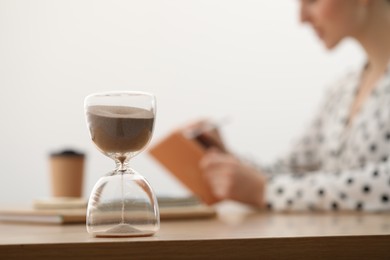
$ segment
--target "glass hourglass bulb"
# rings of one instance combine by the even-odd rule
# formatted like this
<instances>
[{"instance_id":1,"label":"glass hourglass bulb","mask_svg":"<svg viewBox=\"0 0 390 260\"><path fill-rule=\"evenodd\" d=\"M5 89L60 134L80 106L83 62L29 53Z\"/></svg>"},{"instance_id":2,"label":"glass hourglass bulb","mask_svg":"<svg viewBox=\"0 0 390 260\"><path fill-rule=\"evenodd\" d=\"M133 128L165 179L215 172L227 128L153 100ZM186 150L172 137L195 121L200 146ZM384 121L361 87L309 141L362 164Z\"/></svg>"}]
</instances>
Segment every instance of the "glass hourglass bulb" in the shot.
<instances>
[{"instance_id":1,"label":"glass hourglass bulb","mask_svg":"<svg viewBox=\"0 0 390 260\"><path fill-rule=\"evenodd\" d=\"M110 92L89 95L85 100L85 109L88 126L92 140L101 152L115 161L116 167L113 171L100 178L93 189L88 202L87 215L87 231L96 236L144 236L153 235L159 228L159 212L156 197L150 185L145 178L134 170L128 167L129 160L144 149L152 137L155 115L155 97L151 94L140 92Z\"/></svg>"}]
</instances>

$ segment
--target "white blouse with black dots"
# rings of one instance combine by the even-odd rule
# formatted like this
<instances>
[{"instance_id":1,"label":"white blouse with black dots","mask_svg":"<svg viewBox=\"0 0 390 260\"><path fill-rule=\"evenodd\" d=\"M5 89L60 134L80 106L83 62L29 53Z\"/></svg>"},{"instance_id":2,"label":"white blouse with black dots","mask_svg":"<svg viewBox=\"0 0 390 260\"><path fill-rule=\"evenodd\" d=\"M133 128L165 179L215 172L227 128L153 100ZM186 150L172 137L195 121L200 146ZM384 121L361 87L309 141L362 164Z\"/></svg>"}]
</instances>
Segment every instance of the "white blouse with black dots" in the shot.
<instances>
[{"instance_id":1,"label":"white blouse with black dots","mask_svg":"<svg viewBox=\"0 0 390 260\"><path fill-rule=\"evenodd\" d=\"M385 73L350 124L347 124L347 118L354 98L356 94L362 72L361 70L347 75L330 89L319 112L306 132L294 146L292 150L287 156L271 167L262 170L270 173L265 193L265 198L268 208L272 210L342 210L381 211L390 210L390 63Z\"/></svg>"}]
</instances>

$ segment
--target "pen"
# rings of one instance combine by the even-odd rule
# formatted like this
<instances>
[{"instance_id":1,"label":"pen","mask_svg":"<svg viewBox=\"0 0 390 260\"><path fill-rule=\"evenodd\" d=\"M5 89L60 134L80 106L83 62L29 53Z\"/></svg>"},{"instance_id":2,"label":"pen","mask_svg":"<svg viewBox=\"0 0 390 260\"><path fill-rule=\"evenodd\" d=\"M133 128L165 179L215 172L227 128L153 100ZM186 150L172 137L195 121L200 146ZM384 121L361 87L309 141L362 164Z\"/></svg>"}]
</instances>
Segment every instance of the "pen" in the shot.
<instances>
[{"instance_id":1,"label":"pen","mask_svg":"<svg viewBox=\"0 0 390 260\"><path fill-rule=\"evenodd\" d=\"M187 138L191 139L195 138L203 133L211 131L219 128L229 122L230 122L229 118L225 117L217 121L213 120L214 121L208 121L200 127L195 129L190 129L185 131L184 134Z\"/></svg>"},{"instance_id":2,"label":"pen","mask_svg":"<svg viewBox=\"0 0 390 260\"><path fill-rule=\"evenodd\" d=\"M225 153L225 149L222 143L221 143L216 140L211 136L205 135L204 133L217 129L221 126L227 122L227 120L221 120L219 121L207 122L207 124L202 125L202 127L188 131L185 134L186 137L190 139L196 140L203 148L208 149L212 147L216 148Z\"/></svg>"}]
</instances>

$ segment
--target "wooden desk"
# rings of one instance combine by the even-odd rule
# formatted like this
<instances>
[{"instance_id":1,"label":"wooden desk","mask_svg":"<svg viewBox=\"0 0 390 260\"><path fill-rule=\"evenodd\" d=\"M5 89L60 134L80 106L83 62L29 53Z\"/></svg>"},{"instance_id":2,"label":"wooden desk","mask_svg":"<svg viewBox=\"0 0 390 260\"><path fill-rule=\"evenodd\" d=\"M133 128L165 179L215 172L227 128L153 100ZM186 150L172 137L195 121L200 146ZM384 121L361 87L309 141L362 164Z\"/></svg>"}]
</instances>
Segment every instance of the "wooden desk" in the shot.
<instances>
[{"instance_id":1,"label":"wooden desk","mask_svg":"<svg viewBox=\"0 0 390 260\"><path fill-rule=\"evenodd\" d=\"M197 259L233 258L246 259L344 259L390 259L390 214L354 214L350 213L328 214L273 214L246 212L223 211L218 218L199 220L165 221L161 223L161 230L153 237L129 238L95 238L88 235L84 225L53 226L43 225L11 224L0 223L0 259L84 259L149 259L153 258L172 259L192 258Z\"/></svg>"}]
</instances>

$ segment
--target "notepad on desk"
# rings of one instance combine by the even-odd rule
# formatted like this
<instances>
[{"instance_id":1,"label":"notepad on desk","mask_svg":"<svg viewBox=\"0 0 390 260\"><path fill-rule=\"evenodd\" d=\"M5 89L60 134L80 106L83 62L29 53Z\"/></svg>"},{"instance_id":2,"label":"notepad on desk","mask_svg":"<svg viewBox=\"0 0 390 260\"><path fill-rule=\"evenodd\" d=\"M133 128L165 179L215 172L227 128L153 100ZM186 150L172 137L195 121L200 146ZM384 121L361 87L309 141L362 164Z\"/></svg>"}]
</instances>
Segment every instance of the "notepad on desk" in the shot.
<instances>
[{"instance_id":1,"label":"notepad on desk","mask_svg":"<svg viewBox=\"0 0 390 260\"><path fill-rule=\"evenodd\" d=\"M44 200L39 200L38 203L35 203L35 207L25 208L0 209L0 221L4 222L25 223L59 224L70 224L85 223L86 219L86 204L78 202L79 208L75 207L74 203L72 208L56 208L52 201L45 205ZM187 219L202 218L208 218L215 217L216 213L215 209L202 203L195 197L165 197L158 197L158 201L161 220Z\"/></svg>"}]
</instances>

